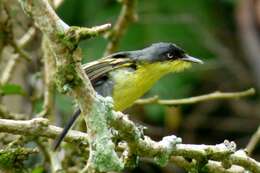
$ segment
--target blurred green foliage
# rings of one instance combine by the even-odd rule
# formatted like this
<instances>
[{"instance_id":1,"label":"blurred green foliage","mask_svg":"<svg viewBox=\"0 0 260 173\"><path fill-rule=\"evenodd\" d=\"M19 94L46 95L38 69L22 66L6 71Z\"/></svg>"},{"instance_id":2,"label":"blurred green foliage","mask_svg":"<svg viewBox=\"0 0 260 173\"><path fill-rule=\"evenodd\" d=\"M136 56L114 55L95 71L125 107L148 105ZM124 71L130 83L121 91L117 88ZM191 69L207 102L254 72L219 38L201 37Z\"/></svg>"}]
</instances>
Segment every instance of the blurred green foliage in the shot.
<instances>
[{"instance_id":1,"label":"blurred green foliage","mask_svg":"<svg viewBox=\"0 0 260 173\"><path fill-rule=\"evenodd\" d=\"M20 85L8 83L8 84L1 85L0 88L0 95L25 95L26 92L24 90Z\"/></svg>"}]
</instances>

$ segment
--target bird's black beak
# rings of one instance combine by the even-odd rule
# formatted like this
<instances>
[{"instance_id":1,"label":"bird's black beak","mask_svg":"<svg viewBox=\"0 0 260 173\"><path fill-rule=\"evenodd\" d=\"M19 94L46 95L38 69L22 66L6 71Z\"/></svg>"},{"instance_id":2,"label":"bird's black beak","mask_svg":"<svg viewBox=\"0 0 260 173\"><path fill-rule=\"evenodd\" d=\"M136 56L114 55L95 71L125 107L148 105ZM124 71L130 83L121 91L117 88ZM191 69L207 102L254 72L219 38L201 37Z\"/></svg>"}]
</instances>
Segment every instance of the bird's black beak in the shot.
<instances>
[{"instance_id":1,"label":"bird's black beak","mask_svg":"<svg viewBox=\"0 0 260 173\"><path fill-rule=\"evenodd\" d=\"M190 56L187 54L186 53L182 59L181 57L181 60L190 62L195 63L202 64L205 63L201 60L197 58Z\"/></svg>"}]
</instances>

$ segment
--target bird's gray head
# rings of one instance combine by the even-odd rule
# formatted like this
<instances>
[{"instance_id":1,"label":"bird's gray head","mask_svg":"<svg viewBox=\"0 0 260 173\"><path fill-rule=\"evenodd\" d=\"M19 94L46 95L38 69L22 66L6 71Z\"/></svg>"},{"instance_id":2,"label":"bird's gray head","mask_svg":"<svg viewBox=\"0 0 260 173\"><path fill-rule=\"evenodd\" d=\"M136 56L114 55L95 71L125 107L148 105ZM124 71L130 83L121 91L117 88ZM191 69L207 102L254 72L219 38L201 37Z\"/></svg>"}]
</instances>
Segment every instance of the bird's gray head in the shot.
<instances>
[{"instance_id":1,"label":"bird's gray head","mask_svg":"<svg viewBox=\"0 0 260 173\"><path fill-rule=\"evenodd\" d=\"M162 43L157 43L153 44L150 46L142 50L139 51L142 52L145 60L154 61L152 62L159 61L163 61L174 60L180 58L181 58L185 55L185 51L176 45L171 43L166 43L160 42Z\"/></svg>"},{"instance_id":2,"label":"bird's gray head","mask_svg":"<svg viewBox=\"0 0 260 173\"><path fill-rule=\"evenodd\" d=\"M202 63L202 61L198 59L194 58L190 56L181 48L175 44L171 43L159 42L161 43L155 43L148 47L141 50L133 51L131 51L132 57L134 59L138 61L160 62L167 61L181 60L186 61L197 63Z\"/></svg>"}]
</instances>

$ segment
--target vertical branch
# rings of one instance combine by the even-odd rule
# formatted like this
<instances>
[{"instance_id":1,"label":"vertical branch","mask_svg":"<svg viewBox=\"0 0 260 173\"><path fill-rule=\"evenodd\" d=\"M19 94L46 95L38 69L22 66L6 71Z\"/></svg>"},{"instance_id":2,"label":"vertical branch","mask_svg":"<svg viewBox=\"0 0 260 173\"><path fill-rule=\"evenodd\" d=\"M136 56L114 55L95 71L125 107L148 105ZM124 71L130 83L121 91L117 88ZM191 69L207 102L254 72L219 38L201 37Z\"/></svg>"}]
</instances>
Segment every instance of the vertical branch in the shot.
<instances>
[{"instance_id":1,"label":"vertical branch","mask_svg":"<svg viewBox=\"0 0 260 173\"><path fill-rule=\"evenodd\" d=\"M57 173L61 171L62 170L62 166L57 154L53 152L50 146L51 146L50 144L46 144L49 146L48 149L48 153L50 158L50 162L52 167L52 171L53 173Z\"/></svg>"},{"instance_id":2,"label":"vertical branch","mask_svg":"<svg viewBox=\"0 0 260 173\"><path fill-rule=\"evenodd\" d=\"M112 135L107 123L107 118L112 111L111 100L97 95L89 80L81 66L81 59L82 57L80 49L78 46L80 40L92 37L102 33L110 29L110 24L90 28L70 27L59 18L51 7L47 0L21 0L19 1L26 12L31 15L36 25L48 39L47 42L55 56L56 62L56 84L60 92L71 94L78 102L85 119L89 135L90 153L87 165L87 172L93 172L100 171L104 172L111 171L117 171L123 169L123 164L115 151L115 146L111 139Z\"/></svg>"},{"instance_id":3,"label":"vertical branch","mask_svg":"<svg viewBox=\"0 0 260 173\"><path fill-rule=\"evenodd\" d=\"M0 82L1 85L3 85L9 82L11 78L12 73L13 74L15 67L17 64L19 60L19 58L18 54L12 54L10 57L10 59L6 65L1 75Z\"/></svg>"},{"instance_id":4,"label":"vertical branch","mask_svg":"<svg viewBox=\"0 0 260 173\"><path fill-rule=\"evenodd\" d=\"M3 38L0 37L0 55L1 53L2 46L6 47L10 46L12 48L10 52L10 59L9 57L7 64L3 67L5 67L2 71L2 73L0 79L0 84L4 85L5 84L9 82L17 64L18 64L21 58L25 58L24 59L29 61L31 60L27 53L23 50L23 47L25 47L27 43L31 40L36 33L36 31L34 27L29 28L29 30L18 40L14 39L13 27L10 8L7 3L8 2L1 1L0 5L3 11L2 12L1 16L6 16L6 18L4 23L1 18L0 16L0 31L2 30L2 26L4 28L2 34L3 34ZM5 44L1 46L2 42L3 43ZM5 13L5 14L2 13L6 12Z\"/></svg>"},{"instance_id":5,"label":"vertical branch","mask_svg":"<svg viewBox=\"0 0 260 173\"><path fill-rule=\"evenodd\" d=\"M0 61L1 59L1 54L4 47L6 43L8 34L7 35L8 31L7 30L9 29L7 23L8 25L8 16L4 7L4 2L2 1L0 1L0 35L1 33L0 38Z\"/></svg>"},{"instance_id":6,"label":"vertical branch","mask_svg":"<svg viewBox=\"0 0 260 173\"><path fill-rule=\"evenodd\" d=\"M108 33L107 37L109 42L106 48L104 55L107 55L112 53L115 52L119 44L119 40L121 39L123 35L126 31L130 23L137 20L137 15L135 11L136 1L137 0L121 0L121 1L123 5L119 16L112 30Z\"/></svg>"},{"instance_id":7,"label":"vertical branch","mask_svg":"<svg viewBox=\"0 0 260 173\"><path fill-rule=\"evenodd\" d=\"M36 141L36 145L37 144L39 149L40 149L44 156L44 162L46 165L50 165L51 172L56 173L57 173L62 170L62 168L60 160L58 158L56 153L52 151L51 146L48 142L49 141L42 140L38 138Z\"/></svg>"},{"instance_id":8,"label":"vertical branch","mask_svg":"<svg viewBox=\"0 0 260 173\"><path fill-rule=\"evenodd\" d=\"M0 35L0 62L3 68L4 69L1 69L0 81L0 85L4 85L9 81L11 77L11 73L12 73L14 68L13 68L18 60L18 55L12 52L12 50L13 49L9 49L9 53L8 51L10 57L7 63L7 65L2 58L2 50L10 47L12 48L12 43L14 39L13 33L13 29L10 12L8 8L7 3L6 1L1 1L0 4ZM0 102L2 102L2 98L0 95Z\"/></svg>"},{"instance_id":9,"label":"vertical branch","mask_svg":"<svg viewBox=\"0 0 260 173\"><path fill-rule=\"evenodd\" d=\"M46 37L46 36L43 37L42 46L43 53L44 67L44 80L45 84L44 93L44 99L43 112L39 115L43 117L49 115L53 118L54 116L54 94L55 88L54 79L56 64L54 56L55 58L55 56L48 44L49 43Z\"/></svg>"},{"instance_id":10,"label":"vertical branch","mask_svg":"<svg viewBox=\"0 0 260 173\"><path fill-rule=\"evenodd\" d=\"M10 16L6 7L5 1L0 1L0 35L0 60L2 60L2 52L4 48L8 45L8 41L11 40L13 40L12 29Z\"/></svg>"}]
</instances>

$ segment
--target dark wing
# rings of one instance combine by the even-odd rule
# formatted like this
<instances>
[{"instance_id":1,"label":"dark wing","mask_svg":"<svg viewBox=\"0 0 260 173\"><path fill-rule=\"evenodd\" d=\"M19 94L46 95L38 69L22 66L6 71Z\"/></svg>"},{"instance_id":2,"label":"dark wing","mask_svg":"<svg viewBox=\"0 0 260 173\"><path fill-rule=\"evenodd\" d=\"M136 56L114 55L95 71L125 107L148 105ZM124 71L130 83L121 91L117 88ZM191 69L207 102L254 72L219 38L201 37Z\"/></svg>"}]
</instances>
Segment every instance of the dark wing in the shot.
<instances>
[{"instance_id":1,"label":"dark wing","mask_svg":"<svg viewBox=\"0 0 260 173\"><path fill-rule=\"evenodd\" d=\"M96 61L91 62L83 65L83 68L88 76L92 83L93 84L100 80L101 79L108 74L108 72L112 71L119 68L128 67L135 65L135 63L132 59L128 58L127 58L125 53L117 53L109 56Z\"/></svg>"},{"instance_id":2,"label":"dark wing","mask_svg":"<svg viewBox=\"0 0 260 173\"><path fill-rule=\"evenodd\" d=\"M108 72L112 71L119 68L135 66L135 62L132 58L128 56L130 52L118 52L120 53L116 53L109 56L93 62L88 63L83 65L83 68L91 81L91 82L95 89L98 93L104 96L106 96L110 95L111 89L112 91L113 81L109 80L107 77ZM79 116L82 110L78 109L73 115L69 121L64 128L62 132L55 141L54 144L54 150L56 150L71 127L75 121Z\"/></svg>"}]
</instances>

